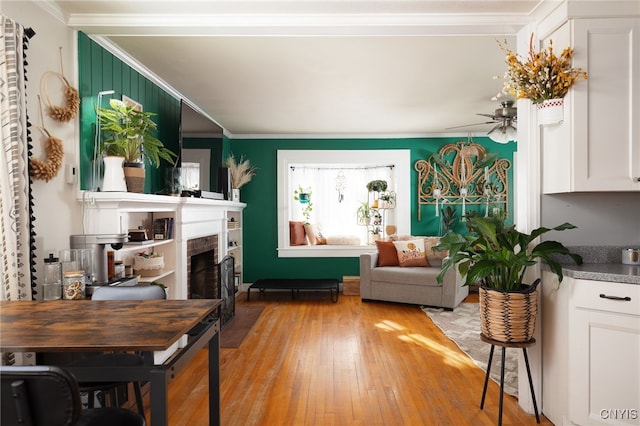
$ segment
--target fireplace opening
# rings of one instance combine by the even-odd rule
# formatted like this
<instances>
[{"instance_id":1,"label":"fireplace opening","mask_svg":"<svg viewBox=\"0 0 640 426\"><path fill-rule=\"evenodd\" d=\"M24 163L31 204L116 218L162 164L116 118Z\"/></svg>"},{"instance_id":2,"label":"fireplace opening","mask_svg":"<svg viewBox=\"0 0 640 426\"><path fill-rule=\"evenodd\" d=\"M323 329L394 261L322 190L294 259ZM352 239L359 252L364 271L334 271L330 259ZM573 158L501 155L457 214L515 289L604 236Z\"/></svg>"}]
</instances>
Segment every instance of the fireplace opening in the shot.
<instances>
[{"instance_id":1,"label":"fireplace opening","mask_svg":"<svg viewBox=\"0 0 640 426\"><path fill-rule=\"evenodd\" d=\"M218 260L218 234L187 240L187 298L192 299L222 299L221 307L217 311L214 318L220 318L222 325L226 324L235 315L235 292L228 291L229 281L233 284L233 259L229 267L229 261L226 256L219 265Z\"/></svg>"},{"instance_id":2,"label":"fireplace opening","mask_svg":"<svg viewBox=\"0 0 640 426\"><path fill-rule=\"evenodd\" d=\"M215 256L213 250L191 256L191 261L190 274L191 278L189 299L213 299L220 298L220 290L217 283L216 275L216 266L213 260Z\"/></svg>"}]
</instances>

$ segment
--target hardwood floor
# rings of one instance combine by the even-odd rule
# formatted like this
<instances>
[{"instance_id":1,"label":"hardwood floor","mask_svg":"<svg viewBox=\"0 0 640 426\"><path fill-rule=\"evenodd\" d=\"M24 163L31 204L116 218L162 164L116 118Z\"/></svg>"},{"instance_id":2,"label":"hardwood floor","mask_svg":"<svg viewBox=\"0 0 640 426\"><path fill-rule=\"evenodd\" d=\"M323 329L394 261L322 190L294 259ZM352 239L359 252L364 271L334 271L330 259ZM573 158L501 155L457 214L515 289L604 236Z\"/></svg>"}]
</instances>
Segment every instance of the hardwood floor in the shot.
<instances>
[{"instance_id":1,"label":"hardwood floor","mask_svg":"<svg viewBox=\"0 0 640 426\"><path fill-rule=\"evenodd\" d=\"M484 373L442 333L418 307L396 304L374 302L362 303L358 296L340 296L338 304L331 303L327 292L301 293L299 299L291 302L290 293L270 293L247 302L245 293L238 296L238 304L265 305L266 309L238 349L221 349L221 418L224 425L496 425L498 417L499 386L490 380L484 411L479 409ZM207 425L206 349L170 384L170 425ZM535 417L524 412L513 397L505 395L503 421L504 425L536 425ZM551 425L547 418L541 417L542 425Z\"/></svg>"}]
</instances>

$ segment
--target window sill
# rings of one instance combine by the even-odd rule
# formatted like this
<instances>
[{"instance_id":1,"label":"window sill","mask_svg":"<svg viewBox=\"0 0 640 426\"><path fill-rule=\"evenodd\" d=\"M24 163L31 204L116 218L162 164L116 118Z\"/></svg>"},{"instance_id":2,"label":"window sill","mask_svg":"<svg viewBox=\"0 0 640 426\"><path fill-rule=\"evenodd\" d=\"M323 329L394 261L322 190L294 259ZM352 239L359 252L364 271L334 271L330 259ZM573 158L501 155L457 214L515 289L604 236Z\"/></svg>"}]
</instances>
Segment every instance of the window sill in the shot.
<instances>
[{"instance_id":1,"label":"window sill","mask_svg":"<svg viewBox=\"0 0 640 426\"><path fill-rule=\"evenodd\" d=\"M298 246L282 247L277 249L279 258L317 258L354 257L360 257L361 254L375 252L377 249L375 245L317 245L313 246Z\"/></svg>"}]
</instances>

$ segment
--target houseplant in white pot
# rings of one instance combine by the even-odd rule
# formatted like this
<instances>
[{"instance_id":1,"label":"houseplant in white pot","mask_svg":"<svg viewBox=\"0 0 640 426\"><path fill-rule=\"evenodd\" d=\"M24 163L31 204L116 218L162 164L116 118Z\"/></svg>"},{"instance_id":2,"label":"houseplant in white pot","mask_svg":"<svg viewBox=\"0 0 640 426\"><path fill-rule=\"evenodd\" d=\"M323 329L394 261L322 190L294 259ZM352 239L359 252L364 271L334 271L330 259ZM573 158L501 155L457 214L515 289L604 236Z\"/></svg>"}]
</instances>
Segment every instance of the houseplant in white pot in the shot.
<instances>
[{"instance_id":1,"label":"houseplant in white pot","mask_svg":"<svg viewBox=\"0 0 640 426\"><path fill-rule=\"evenodd\" d=\"M449 256L443 263L442 269L438 277L438 282L442 282L445 272L455 266L465 278L465 285L469 285L479 283L480 309L482 332L488 338L504 342L525 342L531 339L534 333L537 310L537 289L540 279L531 284L524 283L526 269L540 261L558 276L560 283L563 278L562 267L558 260L558 256L566 256L578 264L582 263L582 257L571 252L564 245L556 241L543 241L532 247L533 240L548 232L575 229L574 225L567 223L552 228L540 227L528 234L516 230L515 225L507 225L501 216L481 217L469 214L467 224L470 233L466 235L450 232L444 235L434 250L448 250Z\"/></svg>"},{"instance_id":2,"label":"houseplant in white pot","mask_svg":"<svg viewBox=\"0 0 640 426\"><path fill-rule=\"evenodd\" d=\"M128 192L143 192L145 175L144 166L145 160L158 168L162 158L173 165L177 155L165 147L163 143L153 135L157 128L156 123L151 118L155 113L139 111L136 106L128 105L124 102L117 99L111 99L109 103L110 108L99 108L100 129L106 134L102 144L102 151L105 156L115 156L123 157Z\"/></svg>"}]
</instances>

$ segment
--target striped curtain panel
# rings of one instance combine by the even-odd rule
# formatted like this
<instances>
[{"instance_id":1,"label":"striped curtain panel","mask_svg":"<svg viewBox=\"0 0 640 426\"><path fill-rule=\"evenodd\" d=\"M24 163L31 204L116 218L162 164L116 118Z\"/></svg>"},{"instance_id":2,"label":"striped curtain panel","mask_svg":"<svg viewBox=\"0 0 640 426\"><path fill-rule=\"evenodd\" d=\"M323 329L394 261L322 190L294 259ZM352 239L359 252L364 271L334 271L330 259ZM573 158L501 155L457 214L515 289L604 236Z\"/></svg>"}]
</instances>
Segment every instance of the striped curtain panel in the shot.
<instances>
[{"instance_id":1,"label":"striped curtain panel","mask_svg":"<svg viewBox=\"0 0 640 426\"><path fill-rule=\"evenodd\" d=\"M0 37L0 188L0 268L1 300L32 300L34 295L32 275L33 268L32 247L33 237L31 220L32 214L28 160L30 149L30 140L26 101L26 51L29 37L34 34L32 30L24 28L3 15Z\"/></svg>"}]
</instances>

